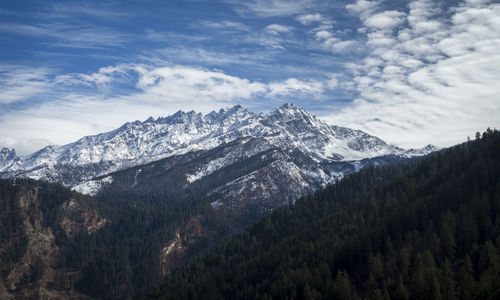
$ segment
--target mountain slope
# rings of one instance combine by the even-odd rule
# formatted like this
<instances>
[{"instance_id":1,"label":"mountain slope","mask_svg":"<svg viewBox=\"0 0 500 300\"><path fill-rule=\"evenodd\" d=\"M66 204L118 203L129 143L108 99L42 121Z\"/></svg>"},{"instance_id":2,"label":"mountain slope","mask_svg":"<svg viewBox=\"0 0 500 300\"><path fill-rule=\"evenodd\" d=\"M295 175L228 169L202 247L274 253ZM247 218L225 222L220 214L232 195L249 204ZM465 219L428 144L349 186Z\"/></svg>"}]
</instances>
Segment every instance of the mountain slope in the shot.
<instances>
[{"instance_id":1,"label":"mountain slope","mask_svg":"<svg viewBox=\"0 0 500 300\"><path fill-rule=\"evenodd\" d=\"M70 241L81 235L92 237L107 223L107 219L100 214L88 199L59 185L21 179L16 181L0 180L0 240L0 299L34 299L38 298L59 299L88 299L88 297L75 290L74 285L82 276L82 269L70 268L70 258L79 250L69 247Z\"/></svg>"},{"instance_id":2,"label":"mountain slope","mask_svg":"<svg viewBox=\"0 0 500 300\"><path fill-rule=\"evenodd\" d=\"M186 268L168 277L163 286L150 296L154 298L177 299L197 298L278 299L290 298L341 299L381 298L416 299L497 299L500 292L500 186L500 134L496 131L487 131L482 139L455 147L409 164L369 168L348 176L338 183L298 201L294 205L281 208L256 223L239 235Z\"/></svg>"}]
</instances>

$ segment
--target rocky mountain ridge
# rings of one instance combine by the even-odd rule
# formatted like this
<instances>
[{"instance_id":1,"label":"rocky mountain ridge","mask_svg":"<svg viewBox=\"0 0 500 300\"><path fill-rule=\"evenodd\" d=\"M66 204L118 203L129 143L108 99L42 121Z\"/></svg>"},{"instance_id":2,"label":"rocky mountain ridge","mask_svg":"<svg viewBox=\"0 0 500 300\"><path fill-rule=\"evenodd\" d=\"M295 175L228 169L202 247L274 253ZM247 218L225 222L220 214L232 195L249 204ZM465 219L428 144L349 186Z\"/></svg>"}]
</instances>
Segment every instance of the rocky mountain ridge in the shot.
<instances>
[{"instance_id":1,"label":"rocky mountain ridge","mask_svg":"<svg viewBox=\"0 0 500 300\"><path fill-rule=\"evenodd\" d=\"M362 131L330 125L293 104L285 104L266 114L256 114L239 105L206 114L179 111L171 116L155 119L151 117L143 122L138 121L127 123L113 131L83 138L73 143L61 146L48 146L30 155L16 156L15 151L5 148L0 151L0 173L2 177L18 177L38 179L61 183L83 193L94 194L100 190L102 185L110 182L111 178L103 179L104 175L177 155L183 155L195 151L207 151L241 139L260 138L261 143L253 151L275 148L280 149L285 153L300 152L317 164L343 163L348 162L356 168L361 166L360 161L388 155L393 155L402 158L424 155L438 149L431 145L419 150L405 150L387 143ZM186 174L190 183L235 160L226 158L212 161L209 165L192 174ZM321 170L307 170L307 177L323 177L320 184L326 184L343 175L343 171L332 174L328 171L324 176Z\"/></svg>"}]
</instances>

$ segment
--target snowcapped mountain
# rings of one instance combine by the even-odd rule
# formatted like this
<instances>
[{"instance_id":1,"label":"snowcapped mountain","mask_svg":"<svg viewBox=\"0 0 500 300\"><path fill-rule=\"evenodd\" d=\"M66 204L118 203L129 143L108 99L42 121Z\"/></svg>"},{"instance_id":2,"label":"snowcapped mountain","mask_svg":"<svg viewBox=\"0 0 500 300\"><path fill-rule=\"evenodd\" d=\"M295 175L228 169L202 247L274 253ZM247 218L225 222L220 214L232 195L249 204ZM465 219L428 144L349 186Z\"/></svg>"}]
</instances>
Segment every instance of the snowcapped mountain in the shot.
<instances>
[{"instance_id":1,"label":"snowcapped mountain","mask_svg":"<svg viewBox=\"0 0 500 300\"><path fill-rule=\"evenodd\" d=\"M100 190L102 185L112 183L111 173L170 157L186 155L190 153L207 151L235 143L240 145L225 155L213 159L185 174L187 184L191 184L223 168L267 151L276 151L272 155L282 157L273 161L273 171L280 169L296 183L304 188L293 195L299 194L310 188L331 182L347 173L359 169L375 158L391 155L402 158L424 155L437 149L430 145L422 149L402 150L362 131L327 124L304 110L292 104L286 104L266 114L256 114L238 105L228 109L224 109L204 115L193 111L187 112L180 111L168 117L128 123L113 131L83 138L73 143L61 146L48 146L32 154L24 156L17 156L14 150L3 148L0 152L0 171L2 177L19 176L58 182L84 193L94 194ZM248 178L238 177L227 183L237 185L255 175L247 174ZM221 186L210 193L222 192L225 188Z\"/></svg>"}]
</instances>

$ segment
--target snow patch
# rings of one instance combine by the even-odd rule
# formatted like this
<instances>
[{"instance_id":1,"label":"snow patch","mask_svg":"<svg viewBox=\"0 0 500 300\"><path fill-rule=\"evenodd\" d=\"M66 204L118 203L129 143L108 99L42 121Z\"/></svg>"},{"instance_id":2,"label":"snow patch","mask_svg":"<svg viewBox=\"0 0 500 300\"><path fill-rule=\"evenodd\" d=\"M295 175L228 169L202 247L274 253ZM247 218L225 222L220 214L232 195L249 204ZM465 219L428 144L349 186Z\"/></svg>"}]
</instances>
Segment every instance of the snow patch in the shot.
<instances>
[{"instance_id":1,"label":"snow patch","mask_svg":"<svg viewBox=\"0 0 500 300\"><path fill-rule=\"evenodd\" d=\"M112 176L108 176L99 180L92 180L84 182L78 185L72 187L71 190L78 192L82 194L94 196L101 190L103 186L107 184L112 184L113 180Z\"/></svg>"},{"instance_id":2,"label":"snow patch","mask_svg":"<svg viewBox=\"0 0 500 300\"><path fill-rule=\"evenodd\" d=\"M210 204L213 209L216 209L224 205L224 204L221 200L217 200L210 203Z\"/></svg>"},{"instance_id":3,"label":"snow patch","mask_svg":"<svg viewBox=\"0 0 500 300\"><path fill-rule=\"evenodd\" d=\"M135 187L138 183L138 177L142 170L143 169L138 169L135 174L134 177L134 181L131 187Z\"/></svg>"}]
</instances>

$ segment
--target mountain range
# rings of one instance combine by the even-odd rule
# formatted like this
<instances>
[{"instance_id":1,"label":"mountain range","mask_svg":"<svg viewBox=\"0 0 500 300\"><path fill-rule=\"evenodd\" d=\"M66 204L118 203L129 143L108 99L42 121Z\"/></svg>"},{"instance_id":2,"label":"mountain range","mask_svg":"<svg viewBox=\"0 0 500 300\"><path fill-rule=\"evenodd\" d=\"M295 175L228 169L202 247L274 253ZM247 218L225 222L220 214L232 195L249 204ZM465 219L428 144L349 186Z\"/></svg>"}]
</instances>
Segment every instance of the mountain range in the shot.
<instances>
[{"instance_id":1,"label":"mountain range","mask_svg":"<svg viewBox=\"0 0 500 300\"><path fill-rule=\"evenodd\" d=\"M30 155L17 156L14 149L2 149L0 153L0 178L27 178L60 183L82 194L93 195L104 193L128 198L133 194L138 199L152 193L168 199L204 199L223 218L232 218L231 225L238 232L260 217L285 204L293 203L298 197L316 190L366 166L394 164L435 151L437 147L429 145L421 149L405 150L359 130L330 125L293 104L285 104L266 114L256 114L239 105L206 114L179 111L171 116L128 123L113 131L83 138L67 145L46 147Z\"/></svg>"},{"instance_id":2,"label":"mountain range","mask_svg":"<svg viewBox=\"0 0 500 300\"><path fill-rule=\"evenodd\" d=\"M4 178L13 177L28 178L60 183L82 193L94 195L113 180L108 174L167 158L177 157L192 153L198 153L223 148L225 153L192 166L191 171L185 174L185 184L189 185L229 165L262 154L261 159L270 162L264 166L284 174L299 187L292 197L293 198L308 190L330 183L369 164L385 164L387 159L401 159L424 155L437 150L435 146L429 145L421 149L404 150L362 131L328 124L293 104L285 104L266 114L252 112L239 105L206 114L179 111L171 116L126 123L116 130L82 138L75 142L61 146L55 145L48 146L30 155L17 156L14 149L3 148L0 152L0 176ZM214 192L227 189L227 185L238 185L241 189L249 181L255 183L253 170L214 188ZM134 180L141 179L139 172Z\"/></svg>"}]
</instances>

